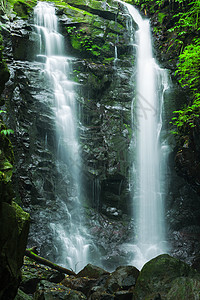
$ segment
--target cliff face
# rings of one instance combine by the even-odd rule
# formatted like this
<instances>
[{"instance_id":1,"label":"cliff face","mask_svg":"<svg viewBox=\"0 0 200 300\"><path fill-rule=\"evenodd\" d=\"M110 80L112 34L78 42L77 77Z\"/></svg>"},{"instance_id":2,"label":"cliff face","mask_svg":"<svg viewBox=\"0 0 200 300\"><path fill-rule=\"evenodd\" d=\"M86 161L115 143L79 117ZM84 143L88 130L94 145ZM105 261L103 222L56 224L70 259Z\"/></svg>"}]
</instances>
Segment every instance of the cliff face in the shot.
<instances>
[{"instance_id":1,"label":"cliff face","mask_svg":"<svg viewBox=\"0 0 200 300\"><path fill-rule=\"evenodd\" d=\"M0 226L1 230L0 235L0 299L14 299L20 280L21 273L20 269L23 263L23 258L28 236L29 224L29 215L22 210L14 201L14 195L12 183L12 179L14 158L12 145L7 135L8 131L3 121L3 115L6 111L2 110L0 112ZM9 77L9 73L2 54L2 42L0 45L0 65L1 69L0 74L0 94L4 88L4 86ZM4 102L3 98L1 100L1 106Z\"/></svg>"},{"instance_id":2,"label":"cliff face","mask_svg":"<svg viewBox=\"0 0 200 300\"><path fill-rule=\"evenodd\" d=\"M131 140L134 130L131 126L131 105L134 94L134 68L135 54L130 45L130 37L127 25L130 20L122 6L114 2L90 1L86 3L81 1L56 2L60 29L65 38L66 54L75 57L72 61L70 78L76 83L76 100L78 104L79 125L82 165L80 172L83 179L84 210L87 215L85 222L102 253L102 261L107 268L126 262L127 254L121 250L120 245L131 240L133 232L131 218L132 214L131 193L129 185L129 177L133 154ZM4 97L9 111L10 125L16 132L13 140L16 162L16 170L14 176L17 197L21 198L26 211L31 213L32 221L29 239L30 245L39 245L41 254L55 260L59 254L53 246L54 242L53 234L49 226L49 217L55 224L66 217L59 206L58 199L63 199L70 205L70 187L73 183L68 166L62 161L58 161L57 156L55 117L52 112L53 92L43 76L41 63L36 56L38 45L37 37L34 30L32 12L28 13L22 4L21 10L15 9L21 17L26 13L27 20L16 17L7 22L7 30L3 30L5 45L5 54L10 72L10 78L4 91ZM168 191L166 203L167 211L166 216L173 254L190 262L199 250L199 196L190 181L190 170L184 163L190 163L197 152L192 150L187 154L187 149L180 152L172 151L169 158L167 183ZM171 70L172 76L176 63L175 52L164 50L172 37L166 32L164 18L160 18L158 14L153 14L151 24L159 29L154 36L154 45L162 51L156 50L158 61ZM166 133L172 149L177 145L169 133L172 113L184 100L184 94L174 81L171 89L165 97L165 121ZM196 159L196 169L192 174L198 177L198 159ZM188 157L180 167L179 164L184 154ZM178 171L179 177L175 171L175 160Z\"/></svg>"}]
</instances>

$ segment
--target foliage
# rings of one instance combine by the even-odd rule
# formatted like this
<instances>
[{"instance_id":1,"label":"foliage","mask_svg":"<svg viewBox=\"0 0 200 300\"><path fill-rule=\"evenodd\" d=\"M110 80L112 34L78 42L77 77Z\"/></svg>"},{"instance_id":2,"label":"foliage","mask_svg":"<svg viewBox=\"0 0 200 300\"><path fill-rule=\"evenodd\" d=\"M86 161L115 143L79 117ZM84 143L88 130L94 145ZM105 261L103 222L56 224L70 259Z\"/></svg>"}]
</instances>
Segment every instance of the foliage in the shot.
<instances>
[{"instance_id":1,"label":"foliage","mask_svg":"<svg viewBox=\"0 0 200 300\"><path fill-rule=\"evenodd\" d=\"M11 129L3 129L5 130L1 130L0 133L5 135L9 135L14 133L15 132Z\"/></svg>"},{"instance_id":2,"label":"foliage","mask_svg":"<svg viewBox=\"0 0 200 300\"><path fill-rule=\"evenodd\" d=\"M172 118L172 122L171 123L176 126L177 130L172 132L175 134L178 134L183 135L190 132L191 129L197 126L199 117L200 117L200 93L196 95L197 99L195 99L192 105L187 106L181 110L175 111L173 112L177 115L176 116Z\"/></svg>"},{"instance_id":3,"label":"foliage","mask_svg":"<svg viewBox=\"0 0 200 300\"><path fill-rule=\"evenodd\" d=\"M20 16L22 17L27 17L29 12L31 11L32 7L36 5L37 4L37 0L0 0L0 6L5 14L9 14L8 15L14 11L14 12L18 14L18 12L25 12L23 11L25 8L26 16L24 15ZM17 11L15 11L15 6L17 9Z\"/></svg>"},{"instance_id":4,"label":"foliage","mask_svg":"<svg viewBox=\"0 0 200 300\"><path fill-rule=\"evenodd\" d=\"M175 26L167 31L176 33L177 38L173 41L177 45L182 45L181 51L179 55L179 62L175 74L179 82L183 88L187 89L187 92L190 98L190 103L180 110L173 112L177 115L172 119L172 124L176 127L176 131L174 133L181 135L189 134L192 129L196 127L198 123L198 119L200 115L200 92L199 94L200 86L200 40L199 36L200 24L199 18L200 4L200 0L192 0L185 9L180 12L174 16L175 22Z\"/></svg>"},{"instance_id":5,"label":"foliage","mask_svg":"<svg viewBox=\"0 0 200 300\"><path fill-rule=\"evenodd\" d=\"M5 135L3 136L8 136L14 133L15 132L11 129L7 129L5 128L0 130L0 134ZM5 113L7 112L3 110L0 110L0 114ZM2 124L1 123L1 122L0 123L0 129ZM1 117L0 115L0 122L1 121Z\"/></svg>"},{"instance_id":6,"label":"foliage","mask_svg":"<svg viewBox=\"0 0 200 300\"><path fill-rule=\"evenodd\" d=\"M174 16L174 18L178 18L178 20L174 29L178 29L179 33L178 31L179 36L186 33L189 34L195 31L195 30L199 31L200 25L199 15L200 7L200 0L195 0L188 4L188 8L186 11L182 12L179 13Z\"/></svg>"},{"instance_id":7,"label":"foliage","mask_svg":"<svg viewBox=\"0 0 200 300\"><path fill-rule=\"evenodd\" d=\"M97 57L100 56L101 52L101 47L93 43L93 42L90 38L87 33L87 30L83 28L77 30L75 26L72 27L68 27L67 30L71 38L73 48L78 50L85 51L89 55Z\"/></svg>"},{"instance_id":8,"label":"foliage","mask_svg":"<svg viewBox=\"0 0 200 300\"><path fill-rule=\"evenodd\" d=\"M176 72L180 77L179 81L182 86L184 87L188 87L193 93L197 91L198 91L200 83L200 74L199 70L200 66L200 38L198 39L194 39L194 41L190 45L186 46L182 53L180 54L179 59L178 69Z\"/></svg>"},{"instance_id":9,"label":"foliage","mask_svg":"<svg viewBox=\"0 0 200 300\"><path fill-rule=\"evenodd\" d=\"M142 10L148 10L148 13L154 13L157 11L159 11L159 9L167 5L173 10L174 10L178 7L181 8L185 8L190 0L153 0L132 0L132 4L134 4L139 5ZM131 2L128 0L124 2Z\"/></svg>"}]
</instances>

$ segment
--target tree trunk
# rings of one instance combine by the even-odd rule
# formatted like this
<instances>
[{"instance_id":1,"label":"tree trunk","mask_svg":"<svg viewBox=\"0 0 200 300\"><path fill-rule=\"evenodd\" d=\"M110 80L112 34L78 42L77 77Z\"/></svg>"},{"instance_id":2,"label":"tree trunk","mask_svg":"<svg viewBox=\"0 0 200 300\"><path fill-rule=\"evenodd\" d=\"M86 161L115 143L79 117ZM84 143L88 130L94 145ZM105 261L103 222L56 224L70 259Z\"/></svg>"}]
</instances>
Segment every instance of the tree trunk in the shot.
<instances>
[{"instance_id":1,"label":"tree trunk","mask_svg":"<svg viewBox=\"0 0 200 300\"><path fill-rule=\"evenodd\" d=\"M27 256L32 259L39 263L40 263L47 266L60 272L68 275L72 275L76 276L76 273L71 270L69 270L54 263L40 256L35 253L36 251L36 247L32 247L34 248L26 249L25 252L25 256Z\"/></svg>"}]
</instances>

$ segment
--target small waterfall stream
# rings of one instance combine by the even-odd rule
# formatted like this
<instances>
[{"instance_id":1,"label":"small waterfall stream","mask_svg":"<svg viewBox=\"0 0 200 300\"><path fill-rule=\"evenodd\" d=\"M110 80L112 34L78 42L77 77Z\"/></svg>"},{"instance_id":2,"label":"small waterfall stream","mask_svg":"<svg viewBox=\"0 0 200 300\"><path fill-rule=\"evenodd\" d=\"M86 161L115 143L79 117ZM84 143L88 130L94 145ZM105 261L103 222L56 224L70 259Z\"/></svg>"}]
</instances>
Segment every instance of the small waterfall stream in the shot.
<instances>
[{"instance_id":1,"label":"small waterfall stream","mask_svg":"<svg viewBox=\"0 0 200 300\"><path fill-rule=\"evenodd\" d=\"M149 20L142 18L137 10L131 4L124 4L127 8L130 15L138 26L136 33L136 45L132 44L137 50L137 55L136 96L133 105L135 113L133 117L134 121L133 130L137 130L136 139L136 150L135 161L132 179L134 183L134 194L133 198L134 204L134 219L136 222L136 229L134 241L134 259L132 263L140 269L147 261L156 256L167 251L166 247L165 236L164 211L164 165L163 158L165 155L162 150L166 151L166 147L161 147L160 136L162 125L162 110L164 93L168 86L168 78L166 70L160 68L156 63L152 53L151 37Z\"/></svg>"},{"instance_id":2,"label":"small waterfall stream","mask_svg":"<svg viewBox=\"0 0 200 300\"><path fill-rule=\"evenodd\" d=\"M59 263L71 268L77 272L85 266L88 262L88 255L90 240L86 230L83 224L82 208L80 198L81 198L80 187L81 186L80 169L81 162L79 152L79 145L77 133L76 101L73 87L74 83L69 78L71 58L66 56L64 52L64 38L58 31L58 24L54 6L45 2L39 2L35 8L34 13L35 28L40 40L40 53L37 54L46 61L44 65L44 73L54 95L54 103L52 103L52 108L55 115L57 138L57 154L59 163L58 168L62 168L62 161L68 166L72 179L71 189L65 197L69 199L57 199L60 211L64 212L64 219L61 219L56 222L50 222L50 227L54 237L54 246L57 247L59 255ZM58 210L57 214L60 215Z\"/></svg>"}]
</instances>

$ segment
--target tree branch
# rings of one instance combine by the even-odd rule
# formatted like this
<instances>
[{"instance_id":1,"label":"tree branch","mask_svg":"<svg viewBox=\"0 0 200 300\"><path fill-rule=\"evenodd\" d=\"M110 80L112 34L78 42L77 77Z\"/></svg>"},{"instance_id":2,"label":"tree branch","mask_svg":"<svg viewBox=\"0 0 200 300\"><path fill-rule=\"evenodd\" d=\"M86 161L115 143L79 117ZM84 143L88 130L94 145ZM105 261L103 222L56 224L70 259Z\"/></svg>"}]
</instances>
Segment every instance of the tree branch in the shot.
<instances>
[{"instance_id":1,"label":"tree branch","mask_svg":"<svg viewBox=\"0 0 200 300\"><path fill-rule=\"evenodd\" d=\"M34 248L26 249L25 252L25 256L27 256L32 259L39 263L40 263L47 266L60 272L68 275L72 275L76 276L76 273L72 271L58 265L40 256L35 253L36 251L36 247L32 247Z\"/></svg>"}]
</instances>

